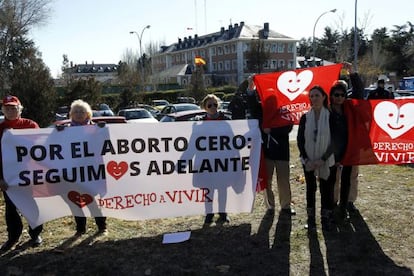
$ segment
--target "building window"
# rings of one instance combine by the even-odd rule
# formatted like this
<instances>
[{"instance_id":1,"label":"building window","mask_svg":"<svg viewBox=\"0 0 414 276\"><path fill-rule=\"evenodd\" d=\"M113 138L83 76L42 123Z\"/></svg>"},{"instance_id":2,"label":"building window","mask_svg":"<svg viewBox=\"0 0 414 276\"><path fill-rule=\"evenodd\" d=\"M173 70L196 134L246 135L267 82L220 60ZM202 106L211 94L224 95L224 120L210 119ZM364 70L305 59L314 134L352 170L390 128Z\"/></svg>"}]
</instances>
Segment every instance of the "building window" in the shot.
<instances>
[{"instance_id":1,"label":"building window","mask_svg":"<svg viewBox=\"0 0 414 276\"><path fill-rule=\"evenodd\" d=\"M200 50L200 55L201 57L205 57L205 50Z\"/></svg>"},{"instance_id":2,"label":"building window","mask_svg":"<svg viewBox=\"0 0 414 276\"><path fill-rule=\"evenodd\" d=\"M279 59L278 65L279 69L283 69L285 66L285 62L282 58L280 61Z\"/></svg>"},{"instance_id":3,"label":"building window","mask_svg":"<svg viewBox=\"0 0 414 276\"><path fill-rule=\"evenodd\" d=\"M218 71L223 71L223 62L218 62Z\"/></svg>"},{"instance_id":4,"label":"building window","mask_svg":"<svg viewBox=\"0 0 414 276\"><path fill-rule=\"evenodd\" d=\"M251 51L250 50L250 43L243 43L243 52Z\"/></svg>"},{"instance_id":5,"label":"building window","mask_svg":"<svg viewBox=\"0 0 414 276\"><path fill-rule=\"evenodd\" d=\"M273 69L277 69L277 60L271 60L271 63L270 68Z\"/></svg>"},{"instance_id":6,"label":"building window","mask_svg":"<svg viewBox=\"0 0 414 276\"><path fill-rule=\"evenodd\" d=\"M220 46L218 46L217 49L217 54L219 55L223 55L223 48Z\"/></svg>"},{"instance_id":7,"label":"building window","mask_svg":"<svg viewBox=\"0 0 414 276\"><path fill-rule=\"evenodd\" d=\"M288 65L288 69L295 69L294 65L294 61L293 60L289 60Z\"/></svg>"},{"instance_id":8,"label":"building window","mask_svg":"<svg viewBox=\"0 0 414 276\"><path fill-rule=\"evenodd\" d=\"M232 53L236 53L236 44L232 44Z\"/></svg>"},{"instance_id":9,"label":"building window","mask_svg":"<svg viewBox=\"0 0 414 276\"><path fill-rule=\"evenodd\" d=\"M278 43L278 53L284 53L285 49L285 44L283 43Z\"/></svg>"},{"instance_id":10,"label":"building window","mask_svg":"<svg viewBox=\"0 0 414 276\"><path fill-rule=\"evenodd\" d=\"M275 43L271 45L271 51L272 53L276 53L277 51L277 44Z\"/></svg>"},{"instance_id":11,"label":"building window","mask_svg":"<svg viewBox=\"0 0 414 276\"><path fill-rule=\"evenodd\" d=\"M230 71L231 69L231 64L230 60L226 60L225 63L225 71Z\"/></svg>"},{"instance_id":12,"label":"building window","mask_svg":"<svg viewBox=\"0 0 414 276\"><path fill-rule=\"evenodd\" d=\"M213 62L213 71L217 71L217 63L215 62Z\"/></svg>"},{"instance_id":13,"label":"building window","mask_svg":"<svg viewBox=\"0 0 414 276\"><path fill-rule=\"evenodd\" d=\"M288 53L293 53L294 52L295 44L293 43L289 43L288 46Z\"/></svg>"},{"instance_id":14,"label":"building window","mask_svg":"<svg viewBox=\"0 0 414 276\"><path fill-rule=\"evenodd\" d=\"M215 56L216 54L216 47L211 47L210 50L210 54L211 56Z\"/></svg>"},{"instance_id":15,"label":"building window","mask_svg":"<svg viewBox=\"0 0 414 276\"><path fill-rule=\"evenodd\" d=\"M229 54L230 53L230 49L228 45L225 45L224 48L224 54Z\"/></svg>"},{"instance_id":16,"label":"building window","mask_svg":"<svg viewBox=\"0 0 414 276\"><path fill-rule=\"evenodd\" d=\"M237 70L237 60L232 60L232 70Z\"/></svg>"}]
</instances>

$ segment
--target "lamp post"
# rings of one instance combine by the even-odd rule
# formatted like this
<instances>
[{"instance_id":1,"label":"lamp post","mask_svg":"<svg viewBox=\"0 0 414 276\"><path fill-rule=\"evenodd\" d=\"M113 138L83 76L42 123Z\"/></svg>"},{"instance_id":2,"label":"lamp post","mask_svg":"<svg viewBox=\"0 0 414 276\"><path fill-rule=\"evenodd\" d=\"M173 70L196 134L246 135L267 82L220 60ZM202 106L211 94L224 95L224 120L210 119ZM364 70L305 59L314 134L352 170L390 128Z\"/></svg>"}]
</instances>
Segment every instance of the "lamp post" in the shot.
<instances>
[{"instance_id":1,"label":"lamp post","mask_svg":"<svg viewBox=\"0 0 414 276\"><path fill-rule=\"evenodd\" d=\"M332 10L327 11L321 14L317 19L314 25L313 32L312 48L313 54L313 67L317 66L316 65L315 57L316 53L315 36L315 32L316 26L320 18L324 15L331 12L334 13L336 12L336 9L332 9Z\"/></svg>"},{"instance_id":2,"label":"lamp post","mask_svg":"<svg viewBox=\"0 0 414 276\"><path fill-rule=\"evenodd\" d=\"M141 70L141 79L142 85L144 82L144 68L143 61L142 44L142 40L143 34L145 30L150 28L152 26L148 25L142 29L142 30L140 34L138 32L134 31L130 31L130 34L134 34L137 36L139 43L139 53L141 60L140 68Z\"/></svg>"},{"instance_id":3,"label":"lamp post","mask_svg":"<svg viewBox=\"0 0 414 276\"><path fill-rule=\"evenodd\" d=\"M358 45L357 25L357 0L355 0L355 8L354 25L354 72L357 72L358 68L357 63Z\"/></svg>"}]
</instances>

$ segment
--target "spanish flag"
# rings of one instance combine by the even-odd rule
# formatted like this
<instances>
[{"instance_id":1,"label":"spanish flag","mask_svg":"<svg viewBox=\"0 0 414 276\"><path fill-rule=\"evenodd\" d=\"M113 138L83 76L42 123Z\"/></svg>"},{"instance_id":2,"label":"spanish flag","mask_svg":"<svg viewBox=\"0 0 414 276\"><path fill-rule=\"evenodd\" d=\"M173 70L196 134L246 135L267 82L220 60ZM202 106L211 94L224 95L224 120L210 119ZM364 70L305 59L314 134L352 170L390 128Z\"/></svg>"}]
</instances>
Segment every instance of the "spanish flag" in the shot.
<instances>
[{"instance_id":1,"label":"spanish flag","mask_svg":"<svg viewBox=\"0 0 414 276\"><path fill-rule=\"evenodd\" d=\"M195 59L195 64L198 65L205 65L206 63L206 62L202 57L198 56L196 56Z\"/></svg>"}]
</instances>

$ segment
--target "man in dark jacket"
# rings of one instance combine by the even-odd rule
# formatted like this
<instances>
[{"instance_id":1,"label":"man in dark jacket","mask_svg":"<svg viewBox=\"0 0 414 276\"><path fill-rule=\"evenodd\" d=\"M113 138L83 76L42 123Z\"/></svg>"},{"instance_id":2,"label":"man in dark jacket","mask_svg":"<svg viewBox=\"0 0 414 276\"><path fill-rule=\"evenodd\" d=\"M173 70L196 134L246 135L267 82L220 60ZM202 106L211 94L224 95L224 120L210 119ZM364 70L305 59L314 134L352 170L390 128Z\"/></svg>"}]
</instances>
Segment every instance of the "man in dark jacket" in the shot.
<instances>
[{"instance_id":1,"label":"man in dark jacket","mask_svg":"<svg viewBox=\"0 0 414 276\"><path fill-rule=\"evenodd\" d=\"M290 158L289 135L294 125L289 125L272 128L266 128L262 129L262 135L263 143L262 147L265 159L267 178L267 186L264 192L265 202L268 209L267 214L274 214L275 202L274 193L272 187L272 183L274 172L276 172L276 180L278 189L279 201L282 213L290 215L296 215L295 211L291 206L290 170ZM247 101L249 110L252 117L259 120L261 126L262 118L262 107L256 91L249 89L247 92Z\"/></svg>"},{"instance_id":2,"label":"man in dark jacket","mask_svg":"<svg viewBox=\"0 0 414 276\"><path fill-rule=\"evenodd\" d=\"M368 100L375 99L394 99L394 97L393 93L390 92L384 88L385 84L385 83L384 79L379 79L377 82L377 88L368 95Z\"/></svg>"}]
</instances>

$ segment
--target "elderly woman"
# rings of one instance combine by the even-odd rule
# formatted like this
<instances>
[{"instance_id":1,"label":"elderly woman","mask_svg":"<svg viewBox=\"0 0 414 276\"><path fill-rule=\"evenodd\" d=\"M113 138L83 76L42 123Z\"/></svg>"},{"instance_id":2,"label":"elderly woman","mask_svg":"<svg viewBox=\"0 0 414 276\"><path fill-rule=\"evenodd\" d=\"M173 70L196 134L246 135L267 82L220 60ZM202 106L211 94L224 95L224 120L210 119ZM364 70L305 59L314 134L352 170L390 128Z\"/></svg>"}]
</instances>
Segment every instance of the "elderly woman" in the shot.
<instances>
[{"instance_id":1,"label":"elderly woman","mask_svg":"<svg viewBox=\"0 0 414 276\"><path fill-rule=\"evenodd\" d=\"M227 116L225 113L218 111L219 105L219 98L213 94L209 94L204 97L201 103L201 107L208 112L200 119L208 121L212 120L231 120L231 117ZM226 212L220 212L219 217L215 223L221 224L227 223L231 222ZM204 226L208 226L213 223L214 213L210 213L207 209L207 214L204 221ZM220 198L225 197L226 194L223 192L217 196Z\"/></svg>"},{"instance_id":2,"label":"elderly woman","mask_svg":"<svg viewBox=\"0 0 414 276\"><path fill-rule=\"evenodd\" d=\"M89 104L82 100L79 99L72 102L71 107L69 113L69 117L71 120L68 126L82 126L90 124L93 124L92 120L92 110ZM76 232L75 236L80 236L86 233L86 217L79 217L75 216L76 228ZM95 217L95 222L98 228L97 234L104 235L108 234L106 222L106 217Z\"/></svg>"},{"instance_id":3,"label":"elderly woman","mask_svg":"<svg viewBox=\"0 0 414 276\"><path fill-rule=\"evenodd\" d=\"M330 114L328 107L328 96L321 86L314 86L309 93L311 108L308 112L301 117L297 137L297 142L303 166L306 183L306 194L308 221L307 222L307 228L315 229L315 212L317 183L317 179L319 179L321 199L321 219L323 228L329 230L332 219L332 214L334 207L334 187L336 176L335 161L333 151L333 147L331 131Z\"/></svg>"}]
</instances>

